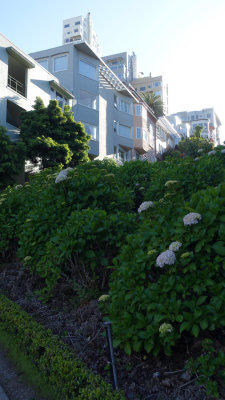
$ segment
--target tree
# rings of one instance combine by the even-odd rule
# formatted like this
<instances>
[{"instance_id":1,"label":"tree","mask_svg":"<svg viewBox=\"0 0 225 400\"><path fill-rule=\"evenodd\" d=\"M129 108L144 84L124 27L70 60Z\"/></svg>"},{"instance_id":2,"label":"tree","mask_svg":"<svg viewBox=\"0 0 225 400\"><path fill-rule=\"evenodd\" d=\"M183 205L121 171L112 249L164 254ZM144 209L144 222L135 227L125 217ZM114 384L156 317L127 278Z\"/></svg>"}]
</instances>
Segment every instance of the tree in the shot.
<instances>
[{"instance_id":1,"label":"tree","mask_svg":"<svg viewBox=\"0 0 225 400\"><path fill-rule=\"evenodd\" d=\"M203 127L199 125L198 124L195 128L194 133L193 131L193 136L196 137L200 138L201 136L202 130L203 132Z\"/></svg>"},{"instance_id":2,"label":"tree","mask_svg":"<svg viewBox=\"0 0 225 400\"><path fill-rule=\"evenodd\" d=\"M193 137L183 139L179 142L177 146L177 150L184 154L189 156L196 157L204 153L211 151L213 147L212 143L211 143L207 140L201 137L195 136L191 136Z\"/></svg>"},{"instance_id":3,"label":"tree","mask_svg":"<svg viewBox=\"0 0 225 400\"><path fill-rule=\"evenodd\" d=\"M37 98L32 111L24 111L21 115L20 140L24 147L26 158L35 164L41 159L43 168L55 166L60 163L69 166L74 166L78 164L89 160L88 155L89 148L88 143L91 137L86 133L82 124L75 122L73 115L68 105L64 106L64 111L60 108L57 101L51 100L46 108L41 98Z\"/></svg>"},{"instance_id":4,"label":"tree","mask_svg":"<svg viewBox=\"0 0 225 400\"><path fill-rule=\"evenodd\" d=\"M0 126L0 189L4 189L6 187L15 183L15 177L19 171L22 171L23 163L23 153L21 147L18 143L12 141L8 135L6 134L7 130L2 126Z\"/></svg>"},{"instance_id":5,"label":"tree","mask_svg":"<svg viewBox=\"0 0 225 400\"><path fill-rule=\"evenodd\" d=\"M159 117L164 115L164 106L160 96L155 94L153 91L149 91L151 92L143 93L142 95L143 99L155 113L156 117Z\"/></svg>"}]
</instances>

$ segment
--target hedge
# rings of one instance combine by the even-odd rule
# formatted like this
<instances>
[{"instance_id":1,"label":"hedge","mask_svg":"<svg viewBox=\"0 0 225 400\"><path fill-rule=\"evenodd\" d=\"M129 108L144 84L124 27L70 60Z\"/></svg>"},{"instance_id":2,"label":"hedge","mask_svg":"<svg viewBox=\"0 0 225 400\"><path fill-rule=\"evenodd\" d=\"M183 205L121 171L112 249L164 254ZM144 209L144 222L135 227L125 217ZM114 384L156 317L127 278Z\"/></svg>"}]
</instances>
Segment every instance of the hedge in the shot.
<instances>
[{"instance_id":1,"label":"hedge","mask_svg":"<svg viewBox=\"0 0 225 400\"><path fill-rule=\"evenodd\" d=\"M24 353L34 364L37 369L43 376L43 380L48 384L53 386L58 394L56 400L91 400L125 400L124 395L120 392L113 392L112 387L100 377L95 375L79 360L76 357L66 344L63 343L60 339L53 335L49 329L47 330L40 324L35 321L16 304L11 301L4 295L0 293L0 328L14 338L19 347Z\"/></svg>"}]
</instances>

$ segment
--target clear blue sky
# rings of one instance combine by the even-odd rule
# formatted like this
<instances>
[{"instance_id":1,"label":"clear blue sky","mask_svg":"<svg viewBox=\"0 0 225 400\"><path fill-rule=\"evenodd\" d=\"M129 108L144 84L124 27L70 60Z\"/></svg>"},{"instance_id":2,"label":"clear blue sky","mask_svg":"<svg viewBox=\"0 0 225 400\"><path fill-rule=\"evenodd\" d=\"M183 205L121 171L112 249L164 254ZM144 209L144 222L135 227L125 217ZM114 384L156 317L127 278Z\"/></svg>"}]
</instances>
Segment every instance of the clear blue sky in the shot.
<instances>
[{"instance_id":1,"label":"clear blue sky","mask_svg":"<svg viewBox=\"0 0 225 400\"><path fill-rule=\"evenodd\" d=\"M139 70L147 75L151 72L153 76L163 74L169 86L169 109L171 113L184 110L200 109L206 107L214 107L225 128L225 60L224 49L225 27L225 0L115 0L108 2L101 0L82 0L76 1L68 0L64 2L60 0L1 0L0 25L0 31L24 51L28 53L57 46L62 44L62 20L79 15L85 16L90 11L102 50L102 56L123 51L133 52L137 53Z\"/></svg>"}]
</instances>

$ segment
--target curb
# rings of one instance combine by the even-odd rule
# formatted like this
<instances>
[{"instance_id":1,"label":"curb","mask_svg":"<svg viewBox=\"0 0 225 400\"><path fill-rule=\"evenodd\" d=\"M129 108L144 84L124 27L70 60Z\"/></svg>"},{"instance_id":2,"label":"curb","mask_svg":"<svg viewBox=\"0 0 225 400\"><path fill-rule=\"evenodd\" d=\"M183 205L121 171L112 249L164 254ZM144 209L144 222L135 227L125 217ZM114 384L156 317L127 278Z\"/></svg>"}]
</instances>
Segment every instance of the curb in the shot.
<instances>
[{"instance_id":1,"label":"curb","mask_svg":"<svg viewBox=\"0 0 225 400\"><path fill-rule=\"evenodd\" d=\"M3 390L3 389L0 385L0 400L10 400L8 398Z\"/></svg>"}]
</instances>

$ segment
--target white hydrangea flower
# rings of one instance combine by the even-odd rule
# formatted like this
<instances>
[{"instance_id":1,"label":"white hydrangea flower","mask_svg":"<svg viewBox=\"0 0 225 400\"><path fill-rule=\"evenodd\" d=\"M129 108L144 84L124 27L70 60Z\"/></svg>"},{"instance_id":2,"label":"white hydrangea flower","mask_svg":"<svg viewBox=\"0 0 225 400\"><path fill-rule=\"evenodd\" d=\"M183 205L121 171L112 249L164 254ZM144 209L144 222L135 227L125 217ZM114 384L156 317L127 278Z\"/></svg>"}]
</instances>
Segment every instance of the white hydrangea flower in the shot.
<instances>
[{"instance_id":1,"label":"white hydrangea flower","mask_svg":"<svg viewBox=\"0 0 225 400\"><path fill-rule=\"evenodd\" d=\"M172 242L169 247L169 251L170 250L174 252L178 251L182 245L183 244L178 241L174 241L176 242Z\"/></svg>"},{"instance_id":2,"label":"white hydrangea flower","mask_svg":"<svg viewBox=\"0 0 225 400\"><path fill-rule=\"evenodd\" d=\"M67 176L68 172L66 168L65 170L61 170L57 176L55 180L55 183L59 183L59 182L67 179Z\"/></svg>"},{"instance_id":3,"label":"white hydrangea flower","mask_svg":"<svg viewBox=\"0 0 225 400\"><path fill-rule=\"evenodd\" d=\"M157 266L161 268L165 266L163 265L173 265L175 263L176 259L176 257L173 251L169 250L166 250L166 251L162 253L157 257L156 262Z\"/></svg>"},{"instance_id":4,"label":"white hydrangea flower","mask_svg":"<svg viewBox=\"0 0 225 400\"><path fill-rule=\"evenodd\" d=\"M203 152L203 149L200 149L196 152L200 153Z\"/></svg>"},{"instance_id":5,"label":"white hydrangea flower","mask_svg":"<svg viewBox=\"0 0 225 400\"><path fill-rule=\"evenodd\" d=\"M215 152L217 151L213 150L209 152L208 153L209 156L214 155L217 153Z\"/></svg>"},{"instance_id":6,"label":"white hydrangea flower","mask_svg":"<svg viewBox=\"0 0 225 400\"><path fill-rule=\"evenodd\" d=\"M98 301L103 302L107 301L108 300L110 296L106 294L105 295L101 295L98 300Z\"/></svg>"},{"instance_id":7,"label":"white hydrangea flower","mask_svg":"<svg viewBox=\"0 0 225 400\"><path fill-rule=\"evenodd\" d=\"M193 160L196 161L197 161L201 158L197 157Z\"/></svg>"},{"instance_id":8,"label":"white hydrangea flower","mask_svg":"<svg viewBox=\"0 0 225 400\"><path fill-rule=\"evenodd\" d=\"M166 182L165 185L167 187L174 184L177 184L179 182L176 180L170 180Z\"/></svg>"},{"instance_id":9,"label":"white hydrangea flower","mask_svg":"<svg viewBox=\"0 0 225 400\"><path fill-rule=\"evenodd\" d=\"M138 213L140 213L145 210L146 210L151 207L154 207L154 203L151 201L148 201L144 202L140 205L138 209Z\"/></svg>"},{"instance_id":10,"label":"white hydrangea flower","mask_svg":"<svg viewBox=\"0 0 225 400\"><path fill-rule=\"evenodd\" d=\"M160 334L165 335L163 334L171 333L173 330L173 328L171 324L167 323L163 323L159 328L159 330Z\"/></svg>"},{"instance_id":11,"label":"white hydrangea flower","mask_svg":"<svg viewBox=\"0 0 225 400\"><path fill-rule=\"evenodd\" d=\"M221 150L221 153L224 154L225 154L225 149Z\"/></svg>"},{"instance_id":12,"label":"white hydrangea flower","mask_svg":"<svg viewBox=\"0 0 225 400\"><path fill-rule=\"evenodd\" d=\"M69 167L64 170L65 171L70 172L68 171L73 171L73 168Z\"/></svg>"},{"instance_id":13,"label":"white hydrangea flower","mask_svg":"<svg viewBox=\"0 0 225 400\"><path fill-rule=\"evenodd\" d=\"M196 213L192 212L184 216L183 221L185 226L189 225L196 224L202 219L202 216L198 213Z\"/></svg>"}]
</instances>

